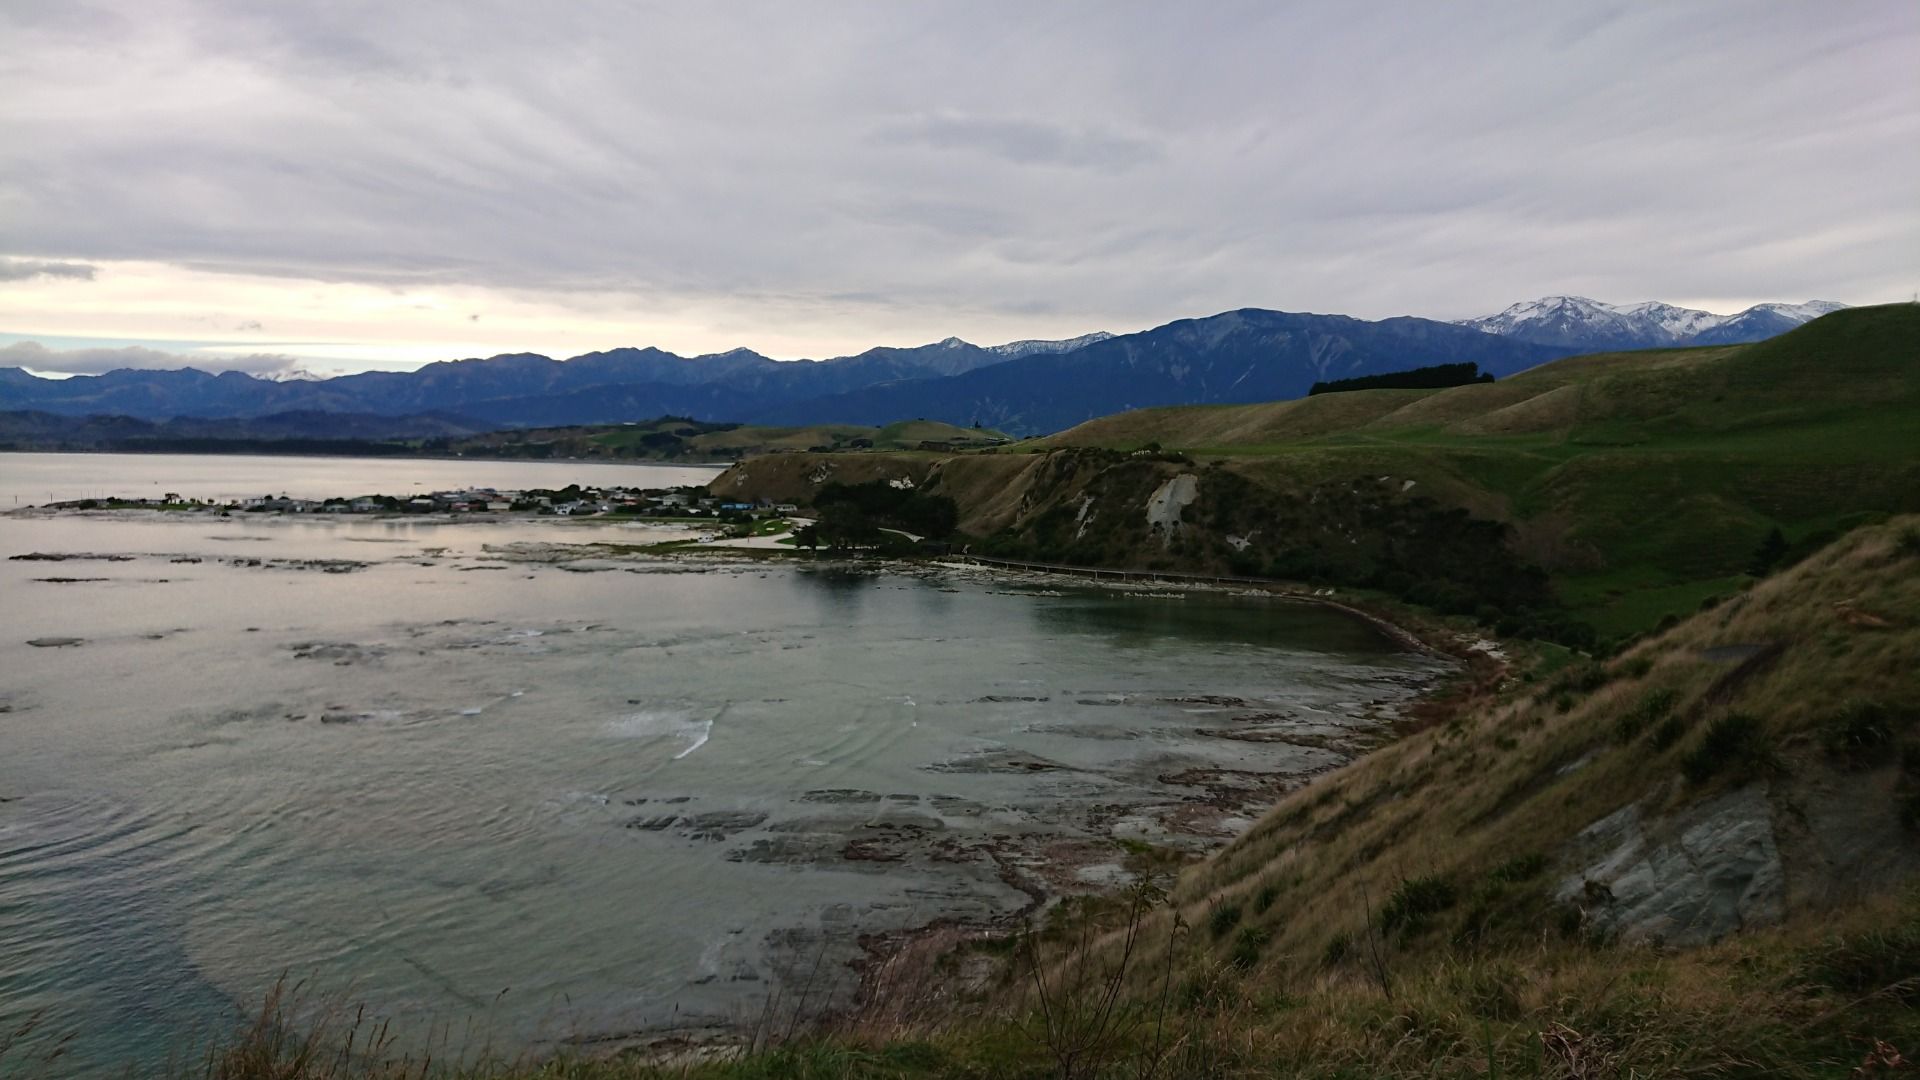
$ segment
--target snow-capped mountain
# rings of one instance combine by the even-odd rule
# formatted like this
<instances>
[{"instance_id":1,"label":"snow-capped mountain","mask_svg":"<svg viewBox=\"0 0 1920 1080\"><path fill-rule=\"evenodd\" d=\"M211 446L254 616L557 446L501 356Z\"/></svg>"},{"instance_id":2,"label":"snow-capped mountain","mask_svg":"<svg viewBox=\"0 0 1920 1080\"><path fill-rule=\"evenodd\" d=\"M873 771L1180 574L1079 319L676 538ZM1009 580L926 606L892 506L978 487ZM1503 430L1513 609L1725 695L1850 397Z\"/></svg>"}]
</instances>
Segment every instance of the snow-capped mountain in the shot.
<instances>
[{"instance_id":1,"label":"snow-capped mountain","mask_svg":"<svg viewBox=\"0 0 1920 1080\"><path fill-rule=\"evenodd\" d=\"M1012 359L1029 355L1066 353L1114 337L1110 332L1097 331L1074 338L1058 340L1042 340L1032 339L1016 341L1000 345L984 347L987 352L994 353L1005 359Z\"/></svg>"},{"instance_id":2,"label":"snow-capped mountain","mask_svg":"<svg viewBox=\"0 0 1920 1080\"><path fill-rule=\"evenodd\" d=\"M1462 325L1535 343L1573 347L1592 351L1749 342L1771 337L1847 305L1829 301L1761 304L1729 316L1652 301L1620 306L1576 296L1552 296L1514 304L1498 314L1460 321Z\"/></svg>"},{"instance_id":3,"label":"snow-capped mountain","mask_svg":"<svg viewBox=\"0 0 1920 1080\"><path fill-rule=\"evenodd\" d=\"M1763 303L1750 308L1747 313L1758 312L1768 312L1805 322L1847 307L1848 305L1833 301L1814 300L1797 304L1777 303Z\"/></svg>"},{"instance_id":4,"label":"snow-capped mountain","mask_svg":"<svg viewBox=\"0 0 1920 1080\"><path fill-rule=\"evenodd\" d=\"M1700 310L1683 308L1657 301L1650 301L1614 309L1636 323L1649 321L1677 341L1685 340L1724 322L1724 317Z\"/></svg>"}]
</instances>

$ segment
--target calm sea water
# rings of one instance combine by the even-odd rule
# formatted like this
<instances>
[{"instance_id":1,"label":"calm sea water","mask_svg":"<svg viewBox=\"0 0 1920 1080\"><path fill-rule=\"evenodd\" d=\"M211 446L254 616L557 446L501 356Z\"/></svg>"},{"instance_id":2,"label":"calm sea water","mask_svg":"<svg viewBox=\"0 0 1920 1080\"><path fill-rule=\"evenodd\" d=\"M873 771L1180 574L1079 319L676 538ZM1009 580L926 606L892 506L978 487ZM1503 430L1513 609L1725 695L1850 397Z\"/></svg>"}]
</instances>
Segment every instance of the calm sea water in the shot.
<instances>
[{"instance_id":1,"label":"calm sea water","mask_svg":"<svg viewBox=\"0 0 1920 1080\"><path fill-rule=\"evenodd\" d=\"M231 1024L282 973L391 1017L410 1033L478 1025L501 1048L539 1053L571 1039L722 1025L757 1013L770 993L817 969L842 993L860 933L908 928L941 916L1003 916L1028 902L1008 878L1070 888L1114 879L1116 834L1201 847L1243 826L1258 807L1219 797L1220 788L1308 775L1341 759L1321 746L1220 737L1249 722L1337 736L1437 671L1362 624L1319 609L1252 598L1154 596L1010 586L958 572L874 573L835 567L638 561L579 544L665 535L555 524L203 519L156 515L0 517L0 755L0 1032L39 1014L43 1034L80 1033L50 1075L106 1075L129 1060L153 1062ZM521 483L484 472L455 482ZM19 561L28 552L93 557Z\"/></svg>"},{"instance_id":2,"label":"calm sea water","mask_svg":"<svg viewBox=\"0 0 1920 1080\"><path fill-rule=\"evenodd\" d=\"M70 500L111 497L157 498L171 491L189 498L221 501L275 495L312 499L379 494L398 496L479 486L505 490L558 489L570 484L657 487L704 484L722 471L719 467L562 462L514 462L429 459L180 455L0 453L0 511Z\"/></svg>"}]
</instances>

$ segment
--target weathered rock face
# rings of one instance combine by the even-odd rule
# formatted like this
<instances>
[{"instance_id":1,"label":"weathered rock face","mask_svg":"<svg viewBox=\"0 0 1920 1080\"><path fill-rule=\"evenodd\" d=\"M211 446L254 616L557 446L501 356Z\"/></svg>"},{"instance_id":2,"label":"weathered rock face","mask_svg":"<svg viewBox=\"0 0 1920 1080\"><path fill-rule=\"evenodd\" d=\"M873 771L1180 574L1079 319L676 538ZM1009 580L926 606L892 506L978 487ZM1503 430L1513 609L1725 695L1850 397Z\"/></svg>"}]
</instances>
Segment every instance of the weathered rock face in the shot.
<instances>
[{"instance_id":1,"label":"weathered rock face","mask_svg":"<svg viewBox=\"0 0 1920 1080\"><path fill-rule=\"evenodd\" d=\"M1148 500L1145 511L1149 528L1162 538L1163 544L1170 545L1181 524L1182 511L1197 498L1199 490L1198 477L1190 473L1182 473L1168 479L1155 490Z\"/></svg>"},{"instance_id":2,"label":"weathered rock face","mask_svg":"<svg viewBox=\"0 0 1920 1080\"><path fill-rule=\"evenodd\" d=\"M1623 941L1693 945L1709 943L1745 927L1778 921L1784 913L1784 877L1764 785L1752 785L1657 820L1645 820L1637 803L1588 826L1575 841L1575 855L1586 867L1564 879L1556 890L1560 899L1581 905L1596 928L1616 935Z\"/></svg>"},{"instance_id":3,"label":"weathered rock face","mask_svg":"<svg viewBox=\"0 0 1920 1080\"><path fill-rule=\"evenodd\" d=\"M943 457L909 453L773 454L741 461L707 486L718 496L809 504L825 484L882 481L955 501L960 532L993 545L978 552L1088 566L1185 571L1382 588L1439 611L1476 615L1487 605L1509 614L1549 610L1555 605L1544 573L1509 544L1507 525L1409 492L1404 477L1373 475L1304 481L1261 460L1198 466L1182 455L1069 446L1040 452L961 454Z\"/></svg>"}]
</instances>

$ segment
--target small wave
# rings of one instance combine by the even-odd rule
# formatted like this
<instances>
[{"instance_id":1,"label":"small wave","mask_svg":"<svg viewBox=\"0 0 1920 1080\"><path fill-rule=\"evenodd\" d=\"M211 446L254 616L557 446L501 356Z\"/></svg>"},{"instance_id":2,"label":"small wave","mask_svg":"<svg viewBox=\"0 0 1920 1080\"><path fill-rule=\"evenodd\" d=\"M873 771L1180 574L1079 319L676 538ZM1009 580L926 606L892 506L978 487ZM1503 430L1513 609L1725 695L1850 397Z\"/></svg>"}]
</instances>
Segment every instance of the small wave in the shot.
<instances>
[{"instance_id":1,"label":"small wave","mask_svg":"<svg viewBox=\"0 0 1920 1080\"><path fill-rule=\"evenodd\" d=\"M682 710L648 709L626 715L609 722L608 729L614 735L631 738L669 735L686 730L694 724L692 716Z\"/></svg>"},{"instance_id":2,"label":"small wave","mask_svg":"<svg viewBox=\"0 0 1920 1080\"><path fill-rule=\"evenodd\" d=\"M644 709L613 720L608 725L608 732L620 738L653 738L658 737L684 739L689 744L673 756L674 761L684 758L705 745L710 739L714 724L713 718L701 719L682 709Z\"/></svg>"},{"instance_id":3,"label":"small wave","mask_svg":"<svg viewBox=\"0 0 1920 1080\"><path fill-rule=\"evenodd\" d=\"M679 760L688 756L706 744L710 739L714 721L710 719L705 722L698 735L690 745L679 753L674 755L674 760Z\"/></svg>"}]
</instances>

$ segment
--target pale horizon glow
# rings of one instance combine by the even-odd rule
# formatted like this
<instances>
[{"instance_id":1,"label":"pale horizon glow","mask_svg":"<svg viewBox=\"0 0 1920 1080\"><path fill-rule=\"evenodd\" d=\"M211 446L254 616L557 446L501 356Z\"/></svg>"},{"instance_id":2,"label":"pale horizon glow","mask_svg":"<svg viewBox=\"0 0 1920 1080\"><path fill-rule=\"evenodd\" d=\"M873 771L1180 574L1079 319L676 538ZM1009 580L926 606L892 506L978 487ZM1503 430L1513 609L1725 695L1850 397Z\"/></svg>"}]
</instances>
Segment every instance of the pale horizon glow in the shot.
<instances>
[{"instance_id":1,"label":"pale horizon glow","mask_svg":"<svg viewBox=\"0 0 1920 1080\"><path fill-rule=\"evenodd\" d=\"M1137 330L1240 307L1457 320L1556 293L1620 303L1656 300L1727 314L1764 301L1906 301L1920 285L1920 205L1910 179L1920 173L1920 7L1895 0L1839 5L1404 4L1366 8L1092 3L666 7L585 0L548 13L485 3L227 5L213 0L22 0L0 8L9 54L0 82L0 343L82 341L160 365L168 354L246 370L334 374L520 351L556 356L649 345L690 357L745 347L777 359L822 358L956 337L978 344Z\"/></svg>"}]
</instances>

